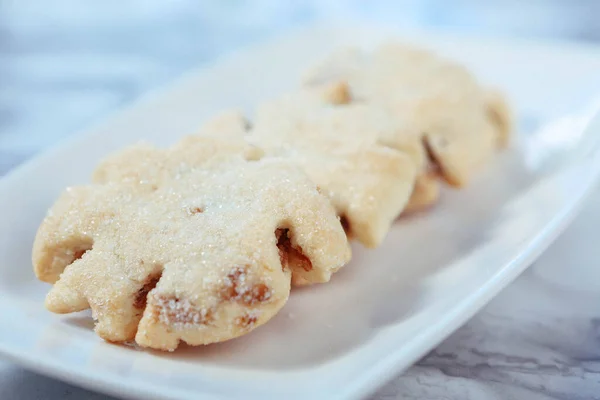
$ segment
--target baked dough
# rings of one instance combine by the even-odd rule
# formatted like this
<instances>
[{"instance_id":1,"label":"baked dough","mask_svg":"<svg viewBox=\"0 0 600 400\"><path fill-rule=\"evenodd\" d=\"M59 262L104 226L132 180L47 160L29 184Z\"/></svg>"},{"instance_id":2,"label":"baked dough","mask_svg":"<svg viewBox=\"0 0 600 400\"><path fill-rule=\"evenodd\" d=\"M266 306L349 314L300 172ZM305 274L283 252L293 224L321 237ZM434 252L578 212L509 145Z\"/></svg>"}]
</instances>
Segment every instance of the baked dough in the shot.
<instances>
[{"instance_id":1,"label":"baked dough","mask_svg":"<svg viewBox=\"0 0 600 400\"><path fill-rule=\"evenodd\" d=\"M51 209L38 231L33 250L34 269L39 279L54 284L46 299L47 309L60 314L92 308L98 335L111 342L135 341L140 346L173 351L181 341L194 345L224 341L246 333L269 320L288 300L292 273L311 283L324 282L350 259L350 250L340 221L328 200L318 192L316 186L298 167L281 159L261 157L255 148L239 141L195 137L187 139L167 151L145 145L135 146L111 157L96 170L94 184L67 189Z\"/></svg>"}]
</instances>

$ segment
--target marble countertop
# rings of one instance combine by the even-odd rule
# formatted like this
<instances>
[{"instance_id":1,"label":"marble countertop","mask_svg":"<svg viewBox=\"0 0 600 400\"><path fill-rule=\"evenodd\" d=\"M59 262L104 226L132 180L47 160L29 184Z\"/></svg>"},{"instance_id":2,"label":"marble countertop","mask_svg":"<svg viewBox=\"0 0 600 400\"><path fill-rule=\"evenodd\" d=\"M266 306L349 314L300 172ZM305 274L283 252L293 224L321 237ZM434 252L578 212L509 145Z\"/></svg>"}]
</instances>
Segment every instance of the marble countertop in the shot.
<instances>
[{"instance_id":1,"label":"marble countertop","mask_svg":"<svg viewBox=\"0 0 600 400\"><path fill-rule=\"evenodd\" d=\"M207 62L221 53L280 32L290 26L321 18L361 17L424 27L432 26L464 31L536 37L556 37L600 42L600 26L593 17L600 14L600 2L585 0L576 2L553 0L523 3L515 0L482 2L462 1L449 7L445 1L380 1L377 5L356 1L310 1L294 3L261 0L250 3L232 0L220 2L183 0L171 2L141 0L96 2L93 7L75 0L56 0L50 6L36 0L0 1L0 175L34 154L192 67ZM506 399L600 399L600 271L595 264L598 257L594 230L600 223L600 209L596 205L600 196L599 189L580 217L537 262L464 326L408 371L379 390L372 399L479 399L483 400ZM107 400L111 398L26 371L0 359L0 400L64 399Z\"/></svg>"}]
</instances>

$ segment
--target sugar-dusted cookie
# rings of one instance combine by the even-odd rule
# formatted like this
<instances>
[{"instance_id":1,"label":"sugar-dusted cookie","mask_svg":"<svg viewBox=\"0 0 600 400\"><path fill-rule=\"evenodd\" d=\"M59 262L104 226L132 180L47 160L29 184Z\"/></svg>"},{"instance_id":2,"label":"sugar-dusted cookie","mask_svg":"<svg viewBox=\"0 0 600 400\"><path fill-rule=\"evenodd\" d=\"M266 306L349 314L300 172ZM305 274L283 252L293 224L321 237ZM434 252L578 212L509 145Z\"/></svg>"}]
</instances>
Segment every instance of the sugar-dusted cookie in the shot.
<instances>
[{"instance_id":1,"label":"sugar-dusted cookie","mask_svg":"<svg viewBox=\"0 0 600 400\"><path fill-rule=\"evenodd\" d=\"M439 181L440 177L437 171L433 170L425 170L418 173L416 178L414 187L409 200L406 206L402 212L403 215L426 210L437 202L440 196L440 188Z\"/></svg>"},{"instance_id":2,"label":"sugar-dusted cookie","mask_svg":"<svg viewBox=\"0 0 600 400\"><path fill-rule=\"evenodd\" d=\"M327 87L300 90L259 105L248 136L249 140L260 145L268 153L284 156L298 163L317 184L323 194L330 198L336 210L343 219L350 234L366 246L375 247L379 245L389 230L392 223L405 207L413 189L417 162L423 158L418 147L412 148L412 154L404 150L410 149L410 142L396 132L411 130L411 125L392 116L384 110L365 103L355 102L348 98L345 84Z\"/></svg>"},{"instance_id":3,"label":"sugar-dusted cookie","mask_svg":"<svg viewBox=\"0 0 600 400\"><path fill-rule=\"evenodd\" d=\"M241 127L252 126L246 129L246 138L270 155L282 157L300 166L318 186L320 191L329 198L344 223L348 233L368 247L375 247L380 244L387 233L391 224L404 208L413 189L416 168L413 158L402 150L401 136L395 134L395 129L404 129L399 120L393 119L384 111L366 104L350 102L345 96L346 91L343 85L334 85L321 88L300 90L260 105L251 124L247 123L240 114L227 113L217 117L222 121L227 118L232 131L239 132ZM232 122L237 119L237 128ZM204 133L211 130L204 128Z\"/></svg>"},{"instance_id":4,"label":"sugar-dusted cookie","mask_svg":"<svg viewBox=\"0 0 600 400\"><path fill-rule=\"evenodd\" d=\"M418 138L441 177L454 186L464 186L472 173L486 160L490 158L496 148L506 143L511 126L509 109L500 94L483 89L465 68L426 51L398 44L387 44L369 53L351 49L335 54L309 73L307 79L307 85L319 85L343 80L349 84L351 96L354 100L376 105L412 122L418 127L420 134ZM428 167L421 173L428 176L420 177L421 194L415 194L414 203L437 199L436 179L427 179L432 168Z\"/></svg>"},{"instance_id":5,"label":"sugar-dusted cookie","mask_svg":"<svg viewBox=\"0 0 600 400\"><path fill-rule=\"evenodd\" d=\"M315 184L298 168L284 160L260 157L253 148L240 142L207 138L190 138L166 151L146 146L133 147L108 159L95 173L95 184L67 189L49 212L38 231L33 250L34 269L39 279L55 284L46 298L47 309L59 313L70 313L91 307L99 336L109 341L119 342L135 340L139 345L164 350L174 350L180 341L195 345L224 341L246 333L270 319L288 300L292 273L312 283L327 281L334 272L349 260L350 250L340 222L329 201L317 191Z\"/></svg>"}]
</instances>

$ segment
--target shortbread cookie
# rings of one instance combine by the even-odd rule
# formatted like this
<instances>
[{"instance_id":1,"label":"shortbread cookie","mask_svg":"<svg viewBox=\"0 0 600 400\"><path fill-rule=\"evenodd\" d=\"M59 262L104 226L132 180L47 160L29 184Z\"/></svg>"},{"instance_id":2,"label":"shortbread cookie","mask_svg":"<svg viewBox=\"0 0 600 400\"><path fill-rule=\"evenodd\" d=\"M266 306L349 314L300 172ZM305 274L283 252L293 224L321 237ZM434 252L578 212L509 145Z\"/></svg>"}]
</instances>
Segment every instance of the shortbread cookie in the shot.
<instances>
[{"instance_id":1,"label":"shortbread cookie","mask_svg":"<svg viewBox=\"0 0 600 400\"><path fill-rule=\"evenodd\" d=\"M370 53L353 50L343 51L335 54L308 74L307 85L314 85L342 81L349 83L352 99L376 105L414 123L420 132L418 139L429 155L431 164L449 184L460 187L467 183L472 173L485 161L490 158L496 148L505 145L511 128L510 113L502 96L495 92L489 92L481 87L466 68L425 51L397 44L387 44ZM437 185L436 180L423 177L418 185L427 196L417 195L413 201L436 200L437 189L430 187ZM422 173L429 175L432 168L427 166Z\"/></svg>"},{"instance_id":2,"label":"shortbread cookie","mask_svg":"<svg viewBox=\"0 0 600 400\"><path fill-rule=\"evenodd\" d=\"M429 171L425 170L420 172L416 178L414 187L408 202L402 213L404 215L426 210L437 202L440 196L439 174L436 170Z\"/></svg>"},{"instance_id":3,"label":"shortbread cookie","mask_svg":"<svg viewBox=\"0 0 600 400\"><path fill-rule=\"evenodd\" d=\"M334 85L330 87L300 90L269 102L262 103L257 110L252 129L248 136L250 141L258 143L267 153L280 154L297 162L317 184L325 195L330 198L336 210L345 221L349 234L368 247L375 247L379 245L389 230L391 225L407 204L413 189L416 171L416 164L424 158L417 147L410 148L410 143L396 132L411 130L411 124L392 117L382 109L364 103L352 102L345 94L345 85Z\"/></svg>"},{"instance_id":4,"label":"shortbread cookie","mask_svg":"<svg viewBox=\"0 0 600 400\"><path fill-rule=\"evenodd\" d=\"M381 243L392 223L404 208L413 190L416 168L411 156L397 149L402 146L395 142L394 130L398 127L397 121L390 119L385 112L365 104L346 103L339 95L345 93L337 87L301 90L261 105L252 124L248 124L240 114L228 113L217 118L223 120L228 118L231 129L238 132L244 127L252 125L246 132L246 138L272 156L279 156L299 165L317 185L322 193L330 199L350 235L368 247L375 247ZM233 120L238 120L236 127ZM204 128L204 133L211 130Z\"/></svg>"},{"instance_id":5,"label":"shortbread cookie","mask_svg":"<svg viewBox=\"0 0 600 400\"><path fill-rule=\"evenodd\" d=\"M257 157L254 149L242 143L205 138L191 138L168 150L160 150L147 146L134 147L110 158L96 171L94 184L68 189L51 209L38 231L33 250L34 269L39 279L55 284L46 299L47 309L59 313L70 313L91 307L99 336L109 341L119 342L135 340L139 345L164 350L174 350L180 341L195 345L224 341L246 333L270 319L288 300L292 272L310 283L327 281L334 272L349 260L350 250L338 217L327 199L318 192L313 182L299 169L284 160Z\"/></svg>"}]
</instances>

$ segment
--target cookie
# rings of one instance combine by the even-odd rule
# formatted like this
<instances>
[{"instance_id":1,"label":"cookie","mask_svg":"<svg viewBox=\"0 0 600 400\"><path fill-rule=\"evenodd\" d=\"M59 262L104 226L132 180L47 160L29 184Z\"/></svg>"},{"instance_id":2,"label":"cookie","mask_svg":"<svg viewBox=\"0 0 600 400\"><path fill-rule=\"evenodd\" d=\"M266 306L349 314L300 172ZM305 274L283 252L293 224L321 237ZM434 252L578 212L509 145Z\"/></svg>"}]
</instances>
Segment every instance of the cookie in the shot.
<instances>
[{"instance_id":1,"label":"cookie","mask_svg":"<svg viewBox=\"0 0 600 400\"><path fill-rule=\"evenodd\" d=\"M413 189L416 168L411 156L400 150L394 132L399 126L399 122L391 118L384 111L366 104L349 102L344 96L345 90L343 86L335 85L321 88L301 90L261 104L252 123L248 123L240 114L228 113L218 118L237 119L238 123L232 130L239 132L241 127L246 127L246 139L264 150L266 154L284 158L300 166L330 200L344 224L348 234L368 247L376 247L382 242L392 223L406 205Z\"/></svg>"},{"instance_id":2,"label":"cookie","mask_svg":"<svg viewBox=\"0 0 600 400\"><path fill-rule=\"evenodd\" d=\"M485 94L485 102L488 118L494 126L498 148L503 148L507 147L510 141L510 136L514 123L512 112L504 96L499 91L493 90L488 90Z\"/></svg>"},{"instance_id":3,"label":"cookie","mask_svg":"<svg viewBox=\"0 0 600 400\"><path fill-rule=\"evenodd\" d=\"M482 88L466 68L426 51L399 44L386 44L370 53L352 49L338 52L307 73L306 84L312 86L341 81L347 82L353 99L378 106L414 123L420 132L416 139L428 156L430 165L423 168L421 175L430 175L432 170L437 170L442 178L452 186L461 187L467 183L474 171L493 155L496 148L506 145L511 127L510 112L502 96L498 93ZM423 202L437 200L437 180L424 177L420 179L421 194L416 194L411 206L427 206Z\"/></svg>"},{"instance_id":4,"label":"cookie","mask_svg":"<svg viewBox=\"0 0 600 400\"><path fill-rule=\"evenodd\" d=\"M431 171L420 172L416 178L414 187L408 202L402 213L404 215L427 210L438 201L440 195L439 174L435 170Z\"/></svg>"},{"instance_id":5,"label":"cookie","mask_svg":"<svg viewBox=\"0 0 600 400\"><path fill-rule=\"evenodd\" d=\"M54 284L46 299L47 309L59 313L70 313L90 308L97 322L96 331L102 338L114 342L135 341L138 345L163 350L174 350L182 340L192 346L223 341L245 334L272 318L288 299L292 274L311 283L328 281L331 275L349 260L350 252L344 231L332 206L303 171L285 160L263 157L244 142L197 137L185 140L167 151L139 145L112 156L96 170L93 184L67 189L50 210L39 229L33 249L33 263L37 278Z\"/></svg>"}]
</instances>

